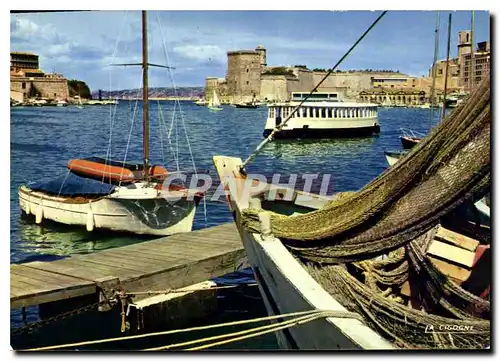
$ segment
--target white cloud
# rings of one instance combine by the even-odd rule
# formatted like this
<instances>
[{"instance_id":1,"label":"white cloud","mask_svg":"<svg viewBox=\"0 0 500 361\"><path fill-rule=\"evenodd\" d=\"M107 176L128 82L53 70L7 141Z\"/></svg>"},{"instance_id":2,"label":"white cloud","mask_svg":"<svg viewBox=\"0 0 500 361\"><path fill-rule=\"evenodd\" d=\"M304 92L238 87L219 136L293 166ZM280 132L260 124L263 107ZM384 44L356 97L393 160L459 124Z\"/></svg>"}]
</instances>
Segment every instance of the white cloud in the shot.
<instances>
[{"instance_id":1,"label":"white cloud","mask_svg":"<svg viewBox=\"0 0 500 361\"><path fill-rule=\"evenodd\" d=\"M11 38L13 38L22 41L53 41L58 40L59 36L55 27L50 24L39 25L32 21L26 18L15 18L11 20Z\"/></svg>"},{"instance_id":2,"label":"white cloud","mask_svg":"<svg viewBox=\"0 0 500 361\"><path fill-rule=\"evenodd\" d=\"M219 46L215 45L184 45L180 46L174 46L173 51L185 57L200 61L224 61L226 54Z\"/></svg>"}]
</instances>

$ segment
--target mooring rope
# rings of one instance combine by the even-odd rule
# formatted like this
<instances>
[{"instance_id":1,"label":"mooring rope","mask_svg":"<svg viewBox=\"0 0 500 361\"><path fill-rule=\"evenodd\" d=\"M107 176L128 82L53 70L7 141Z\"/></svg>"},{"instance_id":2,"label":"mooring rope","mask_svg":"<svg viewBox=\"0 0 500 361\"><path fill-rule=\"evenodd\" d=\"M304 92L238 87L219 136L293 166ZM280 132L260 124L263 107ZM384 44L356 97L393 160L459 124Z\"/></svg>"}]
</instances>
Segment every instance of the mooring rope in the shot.
<instances>
[{"instance_id":1,"label":"mooring rope","mask_svg":"<svg viewBox=\"0 0 500 361\"><path fill-rule=\"evenodd\" d=\"M363 320L359 314L347 311L341 311L323 310L313 309L315 310L302 311L284 314L256 318L209 325L192 327L183 329L170 330L151 333L146 334L126 336L111 338L56 345L27 349L22 351L43 351L54 350L72 347L93 345L103 343L128 340L139 339L148 337L161 336L172 334L182 333L205 330L223 327L235 326L259 322L275 320L281 318L304 316L310 317L313 316L317 316L316 318L324 317L345 318L355 319L361 321ZM278 326L281 324L273 324L273 326ZM247 331L256 331L251 329ZM233 334L229 334L225 337L232 335ZM297 322L297 318L293 321Z\"/></svg>"},{"instance_id":2,"label":"mooring rope","mask_svg":"<svg viewBox=\"0 0 500 361\"><path fill-rule=\"evenodd\" d=\"M126 292L125 295L129 295L133 296L138 295L163 295L175 293L184 293L202 291L218 290L223 289L227 289L239 287L244 286L257 286L257 283L250 283L248 284L229 285L223 286L207 287L203 288L201 287L197 288L183 289L170 289L154 291L139 291L135 292L135 291Z\"/></svg>"},{"instance_id":3,"label":"mooring rope","mask_svg":"<svg viewBox=\"0 0 500 361\"><path fill-rule=\"evenodd\" d=\"M294 115L298 110L308 99L343 61L345 60L354 49L365 37L382 18L388 11L383 11L364 33L357 40L341 58L326 74L314 88L310 92L292 111L285 119L284 121L275 127L269 135L269 136L264 139L242 164L240 170L244 171L245 166L255 157L266 144L272 140L273 136L283 128L286 124Z\"/></svg>"},{"instance_id":4,"label":"mooring rope","mask_svg":"<svg viewBox=\"0 0 500 361\"><path fill-rule=\"evenodd\" d=\"M143 351L157 351L170 349L176 347L181 347L208 341L219 340L229 337L233 337L228 339L207 344L202 345L187 349L192 351L204 349L241 340L259 336L265 334L279 331L280 330L322 318L330 317L347 318L353 318L362 320L358 314L342 311L318 311L318 312L293 318L289 320L244 330L230 333L203 338L179 343L146 349Z\"/></svg>"}]
</instances>

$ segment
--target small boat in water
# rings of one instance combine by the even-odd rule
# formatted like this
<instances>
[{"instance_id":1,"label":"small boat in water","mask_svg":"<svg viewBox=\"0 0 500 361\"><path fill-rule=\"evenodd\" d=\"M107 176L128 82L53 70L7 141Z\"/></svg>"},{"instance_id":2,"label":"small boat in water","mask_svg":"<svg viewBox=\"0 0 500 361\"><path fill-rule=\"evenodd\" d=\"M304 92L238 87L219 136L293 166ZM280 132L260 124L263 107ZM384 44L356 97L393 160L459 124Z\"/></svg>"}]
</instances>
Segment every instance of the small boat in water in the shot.
<instances>
[{"instance_id":1,"label":"small boat in water","mask_svg":"<svg viewBox=\"0 0 500 361\"><path fill-rule=\"evenodd\" d=\"M205 106L209 103L206 101L204 100L206 99L201 98L203 99L200 99L194 102L195 105L200 106Z\"/></svg>"},{"instance_id":2,"label":"small boat in water","mask_svg":"<svg viewBox=\"0 0 500 361\"><path fill-rule=\"evenodd\" d=\"M245 103L238 103L234 104L234 107L239 108L254 109L259 107L260 106L252 102L247 102Z\"/></svg>"},{"instance_id":3,"label":"small boat in water","mask_svg":"<svg viewBox=\"0 0 500 361\"><path fill-rule=\"evenodd\" d=\"M275 134L277 138L328 138L362 136L371 136L380 132L380 128L377 118L377 105L369 103L356 103L342 102L338 100L338 93L332 92L317 92L313 94L294 112L294 108L298 106L308 93L293 92L290 102L275 103L268 106L268 116L263 136L267 137L273 130L288 118L291 117L281 131Z\"/></svg>"},{"instance_id":4,"label":"small boat in water","mask_svg":"<svg viewBox=\"0 0 500 361\"><path fill-rule=\"evenodd\" d=\"M390 166L394 165L399 159L407 153L407 151L384 151L384 154L389 165Z\"/></svg>"},{"instance_id":5,"label":"small boat in water","mask_svg":"<svg viewBox=\"0 0 500 361\"><path fill-rule=\"evenodd\" d=\"M416 144L418 144L425 135L419 132L409 129L404 128L400 128L401 134L400 139L403 149L409 149L413 148Z\"/></svg>"},{"instance_id":6,"label":"small boat in water","mask_svg":"<svg viewBox=\"0 0 500 361\"><path fill-rule=\"evenodd\" d=\"M127 163L96 157L71 160L68 164L69 173L65 176L46 182L36 182L20 186L18 193L21 210L28 215L34 215L37 224L49 220L68 225L83 226L89 231L97 229L162 236L191 231L196 209L203 194L176 184L165 187L164 182L169 173L163 166L149 164L149 136L148 95L146 90L143 94L143 159L141 163ZM147 89L148 68L147 51L144 51L142 65L145 70L143 74L143 85ZM143 29L143 47L147 50L146 25L146 12L142 11Z\"/></svg>"},{"instance_id":7,"label":"small boat in water","mask_svg":"<svg viewBox=\"0 0 500 361\"><path fill-rule=\"evenodd\" d=\"M209 100L208 105L208 109L212 111L219 111L223 110L216 92L214 88L212 98Z\"/></svg>"},{"instance_id":8,"label":"small boat in water","mask_svg":"<svg viewBox=\"0 0 500 361\"><path fill-rule=\"evenodd\" d=\"M259 106L256 101L255 96L254 97L251 102L242 102L234 104L234 105L236 108L253 109L258 108Z\"/></svg>"},{"instance_id":9,"label":"small boat in water","mask_svg":"<svg viewBox=\"0 0 500 361\"><path fill-rule=\"evenodd\" d=\"M113 100L110 99L106 100L88 100L86 104L89 105L117 105L119 104L118 100Z\"/></svg>"}]
</instances>

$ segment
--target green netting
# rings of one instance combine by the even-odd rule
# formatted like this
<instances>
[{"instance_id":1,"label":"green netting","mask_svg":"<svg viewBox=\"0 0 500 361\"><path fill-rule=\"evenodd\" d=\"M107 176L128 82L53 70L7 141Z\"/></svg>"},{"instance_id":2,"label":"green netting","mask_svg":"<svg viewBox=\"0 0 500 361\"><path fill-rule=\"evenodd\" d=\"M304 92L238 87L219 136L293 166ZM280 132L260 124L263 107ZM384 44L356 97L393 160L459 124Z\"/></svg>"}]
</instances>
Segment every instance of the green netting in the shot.
<instances>
[{"instance_id":1,"label":"green netting","mask_svg":"<svg viewBox=\"0 0 500 361\"><path fill-rule=\"evenodd\" d=\"M314 262L332 263L366 259L406 244L434 226L443 215L455 209L466 201L482 197L490 188L490 81L487 77L471 96L413 149L409 154L359 191L331 202L321 209L303 215L289 216L271 213L272 233L304 258ZM258 210L248 209L243 211L242 224L252 232L260 232Z\"/></svg>"}]
</instances>

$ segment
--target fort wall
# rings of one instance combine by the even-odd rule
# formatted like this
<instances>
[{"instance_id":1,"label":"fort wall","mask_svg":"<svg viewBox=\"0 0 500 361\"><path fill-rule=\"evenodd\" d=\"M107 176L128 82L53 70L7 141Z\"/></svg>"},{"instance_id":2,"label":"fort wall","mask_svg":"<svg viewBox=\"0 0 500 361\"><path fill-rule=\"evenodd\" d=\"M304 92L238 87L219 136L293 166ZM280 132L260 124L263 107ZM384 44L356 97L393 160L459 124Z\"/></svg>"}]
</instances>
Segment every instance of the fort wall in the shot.
<instances>
[{"instance_id":1,"label":"fort wall","mask_svg":"<svg viewBox=\"0 0 500 361\"><path fill-rule=\"evenodd\" d=\"M12 90L20 92L24 94L25 99L29 97L30 94L39 94L39 97L51 99L69 99L69 90L66 78L48 78L42 77L38 78L16 77L11 77L10 86Z\"/></svg>"}]
</instances>

